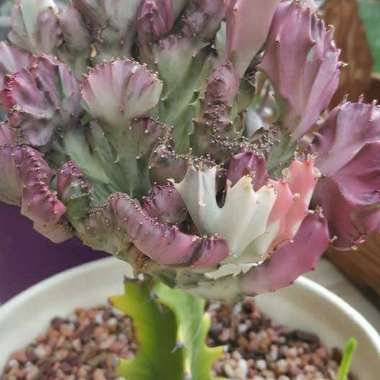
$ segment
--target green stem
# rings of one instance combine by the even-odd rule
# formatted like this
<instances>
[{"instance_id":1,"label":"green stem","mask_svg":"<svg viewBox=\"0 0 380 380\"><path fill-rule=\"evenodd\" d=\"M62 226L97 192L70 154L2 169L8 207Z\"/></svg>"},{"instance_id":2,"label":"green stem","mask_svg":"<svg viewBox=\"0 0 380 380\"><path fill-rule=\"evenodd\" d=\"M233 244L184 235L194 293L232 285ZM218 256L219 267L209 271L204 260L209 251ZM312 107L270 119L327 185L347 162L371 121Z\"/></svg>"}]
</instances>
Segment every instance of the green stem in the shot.
<instances>
[{"instance_id":1,"label":"green stem","mask_svg":"<svg viewBox=\"0 0 380 380\"><path fill-rule=\"evenodd\" d=\"M357 346L357 342L354 338L350 338L346 344L342 359L338 373L337 378L337 380L348 380L348 376L350 369L354 353L356 350Z\"/></svg>"},{"instance_id":2,"label":"green stem","mask_svg":"<svg viewBox=\"0 0 380 380\"><path fill-rule=\"evenodd\" d=\"M206 341L207 335L210 325L210 317L204 312L205 304L203 300L186 293L181 290L172 289L161 283L147 280L142 281L125 279L125 294L111 298L111 304L127 315L132 318L139 348L135 357L129 360L121 360L118 372L121 377L130 380L154 380L158 379L169 380L217 380L212 373L212 365L223 355L223 347L213 348L207 346Z\"/></svg>"}]
</instances>

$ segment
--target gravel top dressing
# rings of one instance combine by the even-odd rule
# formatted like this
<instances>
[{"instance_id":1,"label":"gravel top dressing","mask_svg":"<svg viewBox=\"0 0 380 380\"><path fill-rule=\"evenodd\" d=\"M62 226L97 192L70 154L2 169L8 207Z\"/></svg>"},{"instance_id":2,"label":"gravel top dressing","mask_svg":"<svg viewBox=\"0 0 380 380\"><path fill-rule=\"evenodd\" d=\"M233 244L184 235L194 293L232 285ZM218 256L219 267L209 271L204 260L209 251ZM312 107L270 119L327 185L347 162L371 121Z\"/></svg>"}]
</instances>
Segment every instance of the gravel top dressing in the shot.
<instances>
[{"instance_id":1,"label":"gravel top dressing","mask_svg":"<svg viewBox=\"0 0 380 380\"><path fill-rule=\"evenodd\" d=\"M341 352L337 348L329 352L321 343L318 336L304 331L290 330L283 326L275 324L271 319L261 313L250 299L236 306L233 310L223 305L213 304L208 307L212 318L212 325L209 335L209 345L226 345L227 349L223 359L215 364L215 373L233 380L247 379L258 380L269 379L290 380L326 380L335 379ZM118 357L127 358L133 356L137 349L131 320L107 307L100 307L91 309L77 309L69 318L56 318L51 321L49 329L34 340L30 345L12 354L7 363L0 380L55 380L59 379L72 380L99 380L118 379L115 370Z\"/></svg>"}]
</instances>

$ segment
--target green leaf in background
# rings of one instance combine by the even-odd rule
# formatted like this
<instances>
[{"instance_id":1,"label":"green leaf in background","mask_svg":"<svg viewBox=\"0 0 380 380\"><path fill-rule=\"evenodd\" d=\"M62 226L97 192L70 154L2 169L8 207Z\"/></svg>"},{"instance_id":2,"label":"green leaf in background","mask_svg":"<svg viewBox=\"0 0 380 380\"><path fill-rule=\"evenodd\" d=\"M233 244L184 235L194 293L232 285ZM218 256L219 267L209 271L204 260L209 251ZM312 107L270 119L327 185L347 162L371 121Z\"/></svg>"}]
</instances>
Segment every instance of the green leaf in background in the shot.
<instances>
[{"instance_id":1,"label":"green leaf in background","mask_svg":"<svg viewBox=\"0 0 380 380\"><path fill-rule=\"evenodd\" d=\"M111 298L110 302L116 308L132 318L138 345L138 351L135 358L128 360L122 360L119 367L118 374L128 380L217 380L211 373L212 365L223 353L223 348L211 348L207 346L206 339L210 325L210 317L204 313L205 304L203 300L188 294L180 290L174 290L160 283L147 285L147 281L126 280L125 284L125 294Z\"/></svg>"},{"instance_id":2,"label":"green leaf in background","mask_svg":"<svg viewBox=\"0 0 380 380\"><path fill-rule=\"evenodd\" d=\"M339 369L337 377L337 380L348 380L348 376L350 369L353 357L355 351L357 346L357 342L354 338L350 338L346 344L344 351L342 360Z\"/></svg>"},{"instance_id":3,"label":"green leaf in background","mask_svg":"<svg viewBox=\"0 0 380 380\"><path fill-rule=\"evenodd\" d=\"M158 297L159 301L172 310L176 316L178 327L177 334L178 332L177 341L184 347L185 363L185 379L198 380L215 380L216 378L212 376L211 371L213 363L219 359L223 353L223 347L211 348L206 345L206 339L210 326L210 318L208 314L204 313L205 307L205 301L199 298L186 293L180 290L172 289L158 282L154 290Z\"/></svg>"},{"instance_id":4,"label":"green leaf in background","mask_svg":"<svg viewBox=\"0 0 380 380\"><path fill-rule=\"evenodd\" d=\"M364 24L368 39L374 59L374 71L380 74L380 8L380 0L358 0L359 6L360 14Z\"/></svg>"},{"instance_id":5,"label":"green leaf in background","mask_svg":"<svg viewBox=\"0 0 380 380\"><path fill-rule=\"evenodd\" d=\"M177 342L177 325L174 313L157 302L152 295L151 289L145 282L134 280L126 280L125 285L125 294L111 298L111 304L116 308L132 318L138 345L138 353L133 359L127 360L122 360L118 370L118 374L128 380L183 380L183 349L178 347Z\"/></svg>"}]
</instances>

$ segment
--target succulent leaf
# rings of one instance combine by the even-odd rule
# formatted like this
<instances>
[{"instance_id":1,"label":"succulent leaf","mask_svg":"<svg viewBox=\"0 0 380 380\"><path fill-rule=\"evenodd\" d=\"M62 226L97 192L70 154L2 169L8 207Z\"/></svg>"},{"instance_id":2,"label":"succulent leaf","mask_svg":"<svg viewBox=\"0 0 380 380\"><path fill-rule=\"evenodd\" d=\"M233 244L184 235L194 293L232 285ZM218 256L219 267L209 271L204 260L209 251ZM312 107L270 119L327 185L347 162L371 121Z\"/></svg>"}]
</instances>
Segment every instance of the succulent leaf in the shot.
<instances>
[{"instance_id":1,"label":"succulent leaf","mask_svg":"<svg viewBox=\"0 0 380 380\"><path fill-rule=\"evenodd\" d=\"M173 149L166 144L160 144L153 152L150 161L150 176L153 182L159 184L165 184L169 178L169 180L174 180L178 182L182 180L186 173L188 165L189 156L177 155Z\"/></svg>"},{"instance_id":2,"label":"succulent leaf","mask_svg":"<svg viewBox=\"0 0 380 380\"><path fill-rule=\"evenodd\" d=\"M107 128L103 128L97 123L93 122L87 127L70 131L65 137L65 150L72 160L76 162L87 177L98 184L98 190L94 193L98 193L126 192L131 195L139 197L148 193L151 187L151 181L152 157L161 140L165 140L170 129L165 125L148 118L142 118L131 121L130 125L120 130L114 130L108 131ZM108 195L98 198L105 201Z\"/></svg>"},{"instance_id":3,"label":"succulent leaf","mask_svg":"<svg viewBox=\"0 0 380 380\"><path fill-rule=\"evenodd\" d=\"M6 75L13 74L31 65L32 61L32 56L2 41L0 44L0 90L3 90Z\"/></svg>"},{"instance_id":4,"label":"succulent leaf","mask_svg":"<svg viewBox=\"0 0 380 380\"><path fill-rule=\"evenodd\" d=\"M277 197L278 201L273 208L273 212L271 215L270 222L279 222L279 232L276 241L272 244L275 246L292 239L298 230L302 222L307 215L311 198L312 197L319 173L315 168L313 159L302 162L295 159L290 166L288 172L285 172L285 180L289 183L289 188L292 194L292 200L289 208L289 202L283 202L283 197ZM275 186L281 186L278 182ZM277 192L280 194L281 190ZM283 208L285 205L285 211Z\"/></svg>"},{"instance_id":5,"label":"succulent leaf","mask_svg":"<svg viewBox=\"0 0 380 380\"><path fill-rule=\"evenodd\" d=\"M152 43L158 41L170 32L178 15L182 11L181 7L185 6L186 1L180 1L166 0L143 0L143 1L138 12L137 21L137 32L140 49L140 53L149 59L149 55L146 51ZM175 4L177 5L177 10L173 9Z\"/></svg>"},{"instance_id":6,"label":"succulent leaf","mask_svg":"<svg viewBox=\"0 0 380 380\"><path fill-rule=\"evenodd\" d=\"M171 183L168 184L154 187L148 196L144 198L143 207L151 217L156 218L165 223L172 224L179 224L185 221L187 214L187 209L180 195Z\"/></svg>"},{"instance_id":7,"label":"succulent leaf","mask_svg":"<svg viewBox=\"0 0 380 380\"><path fill-rule=\"evenodd\" d=\"M333 240L333 244L339 248L345 249L362 242L367 234L380 230L380 180L380 155L379 151L380 143L380 108L374 104L352 103L344 103L333 110L325 122L317 133L312 146L317 157L316 164L321 171L323 175L316 188L314 202L322 207L328 219L330 230Z\"/></svg>"},{"instance_id":8,"label":"succulent leaf","mask_svg":"<svg viewBox=\"0 0 380 380\"><path fill-rule=\"evenodd\" d=\"M55 134L62 134L64 130L72 126L81 114L79 88L75 79L65 65L48 56L36 57L31 67L20 71L6 78L5 87L2 93L3 104L8 110L10 123L30 145L37 147L45 147L51 144Z\"/></svg>"},{"instance_id":9,"label":"succulent leaf","mask_svg":"<svg viewBox=\"0 0 380 380\"><path fill-rule=\"evenodd\" d=\"M93 37L93 55L98 62L102 60L120 56L130 56L136 30L136 18L139 7L142 0L128 0L127 2L123 0L72 0L74 6L81 14L89 28L90 35Z\"/></svg>"},{"instance_id":10,"label":"succulent leaf","mask_svg":"<svg viewBox=\"0 0 380 380\"><path fill-rule=\"evenodd\" d=\"M227 16L227 41L226 54L229 61L233 62L240 77L242 77L255 56L263 46L267 38L273 17L280 0L268 0L264 3L259 0L232 0L230 6Z\"/></svg>"},{"instance_id":11,"label":"succulent leaf","mask_svg":"<svg viewBox=\"0 0 380 380\"><path fill-rule=\"evenodd\" d=\"M317 213L307 217L302 224L293 241L275 251L269 259L260 266L253 268L242 278L241 285L244 294L255 295L267 292L271 292L291 284L303 273L311 271L317 264L321 255L322 255L329 245L329 238L326 219Z\"/></svg>"},{"instance_id":12,"label":"succulent leaf","mask_svg":"<svg viewBox=\"0 0 380 380\"><path fill-rule=\"evenodd\" d=\"M22 184L18 162L21 160L17 157L22 153L20 149L8 144L0 143L0 174L1 178L0 185L0 200L6 203L19 206L21 204L22 188ZM2 129L5 127L1 126L0 128Z\"/></svg>"},{"instance_id":13,"label":"succulent leaf","mask_svg":"<svg viewBox=\"0 0 380 380\"><path fill-rule=\"evenodd\" d=\"M57 18L58 7L53 0L17 0L12 12L12 27L9 36L10 41L19 48L26 50L34 54L46 53L50 55L60 43L60 31Z\"/></svg>"},{"instance_id":14,"label":"succulent leaf","mask_svg":"<svg viewBox=\"0 0 380 380\"><path fill-rule=\"evenodd\" d=\"M90 186L80 169L74 161L68 161L63 166L58 173L57 178L57 189L58 197L65 203L67 210L67 216L70 220L74 220L84 218L87 214L91 203L90 194Z\"/></svg>"},{"instance_id":15,"label":"succulent leaf","mask_svg":"<svg viewBox=\"0 0 380 380\"><path fill-rule=\"evenodd\" d=\"M185 37L190 37L195 36L201 40L206 41L212 40L215 36L220 26L221 21L224 19L227 8L227 0L194 0L190 5L181 21L182 23L182 30Z\"/></svg>"},{"instance_id":16,"label":"succulent leaf","mask_svg":"<svg viewBox=\"0 0 380 380\"><path fill-rule=\"evenodd\" d=\"M212 234L219 234L225 238L228 243L231 250L230 254L235 258L239 257L249 245L254 240L264 233L266 228L270 213L276 199L276 195L273 188L265 186L261 187L257 192L254 191L251 178L247 176L243 177L233 186L228 188L224 205L221 207L217 204L216 191L216 168L196 170L194 167L190 167L182 183L176 184L176 188L181 195L188 209L193 221L201 233ZM238 217L241 223L235 223ZM262 260L259 256L258 261Z\"/></svg>"},{"instance_id":17,"label":"succulent leaf","mask_svg":"<svg viewBox=\"0 0 380 380\"><path fill-rule=\"evenodd\" d=\"M117 167L113 167L113 172L108 173L103 165L104 165L104 157L99 155L97 150L93 150L91 145L87 143L87 138L84 129L73 129L66 134L64 138L64 149L68 157L77 164L83 173L97 189L95 192L99 198L103 201L107 198L108 188L112 190L112 181L109 177L114 171L118 175ZM101 149L101 153L106 152L106 158L112 158L107 153L109 153L109 147L106 140L104 138L102 143L105 145L105 149ZM93 129L89 129L90 134ZM114 163L114 159L109 161ZM117 192L117 187L113 190Z\"/></svg>"},{"instance_id":18,"label":"succulent leaf","mask_svg":"<svg viewBox=\"0 0 380 380\"><path fill-rule=\"evenodd\" d=\"M292 138L291 134L287 132L280 134L278 142L274 144L269 154L267 167L270 174L274 176L279 176L285 168L289 166L290 163L293 159L297 149L297 144Z\"/></svg>"},{"instance_id":19,"label":"succulent leaf","mask_svg":"<svg viewBox=\"0 0 380 380\"><path fill-rule=\"evenodd\" d=\"M116 151L118 156L118 160L122 170L126 185L126 188L122 188L121 191L124 191L133 196L139 196L147 194L152 185L149 176L149 161L153 152L161 141L165 141L170 133L170 129L165 125L148 118L141 118L131 122L128 127L118 133L109 133L109 139Z\"/></svg>"},{"instance_id":20,"label":"succulent leaf","mask_svg":"<svg viewBox=\"0 0 380 380\"><path fill-rule=\"evenodd\" d=\"M211 67L211 60L206 50L210 42L215 36L226 11L226 4L224 0L198 0L191 3L184 13L180 23L180 33L172 34L158 42L153 49L153 60L159 74L165 84L163 101L160 105L160 115L165 122L174 125L174 139L176 148L179 153L185 153L190 147L190 136L193 126L193 121L200 112L201 95L204 90ZM183 70L177 70L179 66Z\"/></svg>"},{"instance_id":21,"label":"succulent leaf","mask_svg":"<svg viewBox=\"0 0 380 380\"><path fill-rule=\"evenodd\" d=\"M82 95L87 107L93 118L98 119L104 122L104 126L109 130L111 128L115 129L126 128L134 118L145 116L158 104L162 88L162 83L155 75L139 63L126 59L101 64L91 71L87 78L82 82Z\"/></svg>"},{"instance_id":22,"label":"succulent leaf","mask_svg":"<svg viewBox=\"0 0 380 380\"><path fill-rule=\"evenodd\" d=\"M88 31L78 10L71 4L64 7L58 16L58 18L61 34L62 44L57 50L57 54L61 59L72 67L74 73L78 76L86 71L88 62L91 52L91 39L89 31Z\"/></svg>"},{"instance_id":23,"label":"succulent leaf","mask_svg":"<svg viewBox=\"0 0 380 380\"><path fill-rule=\"evenodd\" d=\"M282 122L284 126L290 130L294 139L299 138L308 132L318 119L322 111L327 108L338 86L340 64L338 60L340 52L336 47L332 39L332 31L327 31L324 22L307 8L294 1L284 1L278 7L274 17L263 60L260 66L272 82L276 90L285 103L284 113Z\"/></svg>"},{"instance_id":24,"label":"succulent leaf","mask_svg":"<svg viewBox=\"0 0 380 380\"><path fill-rule=\"evenodd\" d=\"M29 147L23 147L19 163L21 176L23 183L22 201L21 210L22 214L28 217L36 223L44 225L54 225L58 223L66 210L64 204L58 200L56 193L51 190L49 186L53 176L52 170L39 152Z\"/></svg>"},{"instance_id":25,"label":"succulent leaf","mask_svg":"<svg viewBox=\"0 0 380 380\"><path fill-rule=\"evenodd\" d=\"M344 166L367 144L379 141L380 131L380 107L374 104L344 102L332 110L328 117L324 122L319 130L315 134L315 138L312 145L313 151L317 156L317 165L319 169L325 175L331 175L338 172Z\"/></svg>"},{"instance_id":26,"label":"succulent leaf","mask_svg":"<svg viewBox=\"0 0 380 380\"><path fill-rule=\"evenodd\" d=\"M194 130L192 140L192 144L194 148L194 152L199 155L205 154L209 154L218 161L222 161L227 157L234 153L235 150L241 148L239 146L242 130L237 131L231 118L231 110L236 96L239 90L239 77L234 67L229 61L218 66L212 73L205 90L205 97L201 114L194 124Z\"/></svg>"},{"instance_id":27,"label":"succulent leaf","mask_svg":"<svg viewBox=\"0 0 380 380\"><path fill-rule=\"evenodd\" d=\"M211 62L205 51L206 45L201 41L195 38L184 38L183 36L171 35L165 39L160 40L153 49L153 54L156 68L165 85L163 92L162 101L159 106L159 112L162 121L174 126L173 135L177 152L182 153L186 153L190 146L190 137L193 126L193 120L199 112L200 105L199 103L201 94L211 67ZM183 68L180 70L176 69L179 67Z\"/></svg>"},{"instance_id":28,"label":"succulent leaf","mask_svg":"<svg viewBox=\"0 0 380 380\"><path fill-rule=\"evenodd\" d=\"M379 185L379 163L380 157L378 151L380 142L366 145L354 159L335 176L327 177L323 178L317 185L313 200L317 204L323 207L324 212L328 218L331 236L336 247L342 249L349 249L358 244L364 242L366 236L380 230ZM355 191L354 196L348 191Z\"/></svg>"},{"instance_id":29,"label":"succulent leaf","mask_svg":"<svg viewBox=\"0 0 380 380\"><path fill-rule=\"evenodd\" d=\"M109 202L112 209L116 216L117 221L117 225L130 239L139 250L154 261L163 265L175 266L188 265L195 267L205 268L213 266L228 256L229 249L225 240L217 236L206 237L202 238L195 235L189 235L181 232L177 226L170 226L158 221L154 218L150 217L146 211L142 209L138 202L124 194L115 194L110 197Z\"/></svg>"},{"instance_id":30,"label":"succulent leaf","mask_svg":"<svg viewBox=\"0 0 380 380\"><path fill-rule=\"evenodd\" d=\"M81 239L85 244L94 249L107 252L117 257L128 252L132 243L130 241L128 235L118 230L118 222L112 209L109 204L104 205L105 206L91 208L88 212L87 216L82 220L77 221L77 223L73 223Z\"/></svg>"},{"instance_id":31,"label":"succulent leaf","mask_svg":"<svg viewBox=\"0 0 380 380\"><path fill-rule=\"evenodd\" d=\"M255 191L261 188L267 182L268 178L268 174L266 168L266 162L264 158L253 152L242 152L232 157L228 169L227 177L230 182L231 180L231 186L233 186L244 176L251 176L253 185Z\"/></svg>"}]
</instances>

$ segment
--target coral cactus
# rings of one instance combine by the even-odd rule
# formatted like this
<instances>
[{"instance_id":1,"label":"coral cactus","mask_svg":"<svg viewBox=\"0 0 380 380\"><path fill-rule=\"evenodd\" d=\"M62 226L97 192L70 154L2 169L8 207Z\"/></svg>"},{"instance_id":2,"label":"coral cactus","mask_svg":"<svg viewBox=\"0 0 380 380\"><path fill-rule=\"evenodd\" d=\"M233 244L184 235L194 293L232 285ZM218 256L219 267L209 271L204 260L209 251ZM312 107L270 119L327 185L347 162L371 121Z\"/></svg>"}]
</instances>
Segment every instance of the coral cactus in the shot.
<instances>
[{"instance_id":1,"label":"coral cactus","mask_svg":"<svg viewBox=\"0 0 380 380\"><path fill-rule=\"evenodd\" d=\"M136 272L148 274L170 285L207 298L233 300L244 295L254 295L287 286L303 273L312 269L330 243L344 249L360 243L367 234L380 229L380 108L375 104L343 102L329 113L328 106L337 88L341 63L329 29L319 19L311 2L269 0L264 2L253 0L74 0L67 2L48 0L18 0L14 6L9 42L0 44L0 105L7 115L0 128L0 201L21 206L21 212L33 221L35 229L57 243L76 235L87 245L110 253L130 263Z\"/></svg>"}]
</instances>

